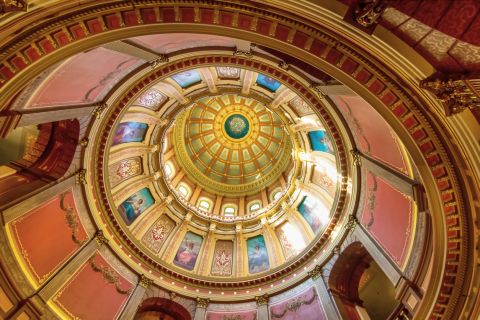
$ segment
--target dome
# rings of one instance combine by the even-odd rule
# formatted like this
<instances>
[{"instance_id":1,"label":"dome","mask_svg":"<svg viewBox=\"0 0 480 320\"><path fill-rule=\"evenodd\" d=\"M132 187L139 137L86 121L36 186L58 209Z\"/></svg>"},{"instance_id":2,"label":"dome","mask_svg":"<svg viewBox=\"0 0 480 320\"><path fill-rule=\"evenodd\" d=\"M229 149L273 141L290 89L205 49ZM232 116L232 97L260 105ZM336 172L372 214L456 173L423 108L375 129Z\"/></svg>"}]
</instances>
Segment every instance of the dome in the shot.
<instances>
[{"instance_id":1,"label":"dome","mask_svg":"<svg viewBox=\"0 0 480 320\"><path fill-rule=\"evenodd\" d=\"M255 193L269 185L284 173L293 160L292 155L292 142L283 122L277 114L267 109L265 105L254 99L231 94L217 96L209 96L196 100L192 106L177 116L173 124L172 142L179 165L185 170L190 178L197 183L201 183L207 191L228 196L249 195Z\"/></svg>"},{"instance_id":2,"label":"dome","mask_svg":"<svg viewBox=\"0 0 480 320\"><path fill-rule=\"evenodd\" d=\"M21 0L0 2L0 215L0 319L175 319L179 320L272 319L476 319L480 313L478 304L480 279L475 244L480 166L478 147L479 127L478 32L479 9L474 0L419 2L349 0L327 1L195 1L95 1Z\"/></svg>"}]
</instances>

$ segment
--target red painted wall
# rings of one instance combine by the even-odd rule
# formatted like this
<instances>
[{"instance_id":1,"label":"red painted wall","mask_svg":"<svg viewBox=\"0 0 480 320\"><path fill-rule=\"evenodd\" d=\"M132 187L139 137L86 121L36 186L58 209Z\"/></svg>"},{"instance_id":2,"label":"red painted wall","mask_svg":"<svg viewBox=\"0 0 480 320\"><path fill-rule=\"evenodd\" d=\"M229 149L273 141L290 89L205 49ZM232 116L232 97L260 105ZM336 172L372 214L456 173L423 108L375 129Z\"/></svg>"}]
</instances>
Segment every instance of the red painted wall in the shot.
<instances>
[{"instance_id":1,"label":"red painted wall","mask_svg":"<svg viewBox=\"0 0 480 320\"><path fill-rule=\"evenodd\" d=\"M38 207L26 213L21 217L13 221L10 225L10 229L17 245L31 273L38 282L42 283L70 257L81 247L72 240L72 230L67 224L65 211L61 209L61 196L58 195ZM77 221L78 225L75 234L78 240L86 240L88 237L79 219L75 203L72 192L70 190L65 194L62 206L68 211L72 213L73 221Z\"/></svg>"},{"instance_id":2,"label":"red painted wall","mask_svg":"<svg viewBox=\"0 0 480 320\"><path fill-rule=\"evenodd\" d=\"M86 262L79 270L56 295L53 300L63 311L71 316L84 320L116 319L121 311L128 298L128 294L122 294L117 291L115 285L104 280L101 272L94 271L90 262ZM110 270L114 276L118 277L118 285L123 290L129 290L134 286L117 272L108 263L100 254L97 254L94 259L96 265Z\"/></svg>"},{"instance_id":3,"label":"red painted wall","mask_svg":"<svg viewBox=\"0 0 480 320\"><path fill-rule=\"evenodd\" d=\"M411 230L412 226L413 214L412 212L413 204L412 200L395 189L385 181L369 172L367 172L366 189L367 191L361 219L361 223L384 249L387 253L395 262L400 267L402 266L408 253L408 248L412 234Z\"/></svg>"}]
</instances>

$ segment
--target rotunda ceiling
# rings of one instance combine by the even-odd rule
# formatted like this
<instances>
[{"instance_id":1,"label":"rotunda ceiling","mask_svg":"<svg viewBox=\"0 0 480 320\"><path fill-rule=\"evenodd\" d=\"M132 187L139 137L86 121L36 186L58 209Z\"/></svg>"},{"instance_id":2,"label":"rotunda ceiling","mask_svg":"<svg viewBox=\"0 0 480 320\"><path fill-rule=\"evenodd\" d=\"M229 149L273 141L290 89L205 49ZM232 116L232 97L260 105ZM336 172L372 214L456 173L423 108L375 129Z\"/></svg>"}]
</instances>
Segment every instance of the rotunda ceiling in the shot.
<instances>
[{"instance_id":1,"label":"rotunda ceiling","mask_svg":"<svg viewBox=\"0 0 480 320\"><path fill-rule=\"evenodd\" d=\"M278 115L270 110L262 103L257 100L234 94L226 94L218 96L207 96L195 101L192 106L181 112L173 123L173 142L179 164L194 182L201 185L206 190L221 195L227 195L236 197L253 194L268 186L277 179L287 168L292 161L292 143L285 125Z\"/></svg>"}]
</instances>

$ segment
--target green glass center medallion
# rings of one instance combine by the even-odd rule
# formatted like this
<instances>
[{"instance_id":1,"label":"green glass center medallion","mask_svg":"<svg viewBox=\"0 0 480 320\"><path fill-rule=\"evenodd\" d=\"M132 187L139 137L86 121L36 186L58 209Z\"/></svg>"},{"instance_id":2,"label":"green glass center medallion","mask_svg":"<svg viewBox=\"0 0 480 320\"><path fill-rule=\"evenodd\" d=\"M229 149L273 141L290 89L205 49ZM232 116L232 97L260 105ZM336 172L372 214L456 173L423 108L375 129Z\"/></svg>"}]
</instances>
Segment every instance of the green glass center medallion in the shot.
<instances>
[{"instance_id":1,"label":"green glass center medallion","mask_svg":"<svg viewBox=\"0 0 480 320\"><path fill-rule=\"evenodd\" d=\"M226 132L229 137L235 139L239 139L243 138L248 134L250 125L247 119L247 118L242 115L238 114L233 114L233 115L228 116L224 124L224 127Z\"/></svg>"}]
</instances>

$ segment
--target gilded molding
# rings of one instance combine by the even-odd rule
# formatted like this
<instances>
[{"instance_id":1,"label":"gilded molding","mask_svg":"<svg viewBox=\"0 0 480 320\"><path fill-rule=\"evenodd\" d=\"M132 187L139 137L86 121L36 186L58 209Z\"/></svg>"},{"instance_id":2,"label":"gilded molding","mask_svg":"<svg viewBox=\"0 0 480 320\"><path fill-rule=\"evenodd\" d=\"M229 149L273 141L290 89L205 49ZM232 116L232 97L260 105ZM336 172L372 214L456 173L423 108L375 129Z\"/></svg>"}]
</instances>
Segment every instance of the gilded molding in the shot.
<instances>
[{"instance_id":1,"label":"gilded molding","mask_svg":"<svg viewBox=\"0 0 480 320\"><path fill-rule=\"evenodd\" d=\"M0 16L7 13L12 12L27 12L28 4L26 0L0 0Z\"/></svg>"},{"instance_id":2,"label":"gilded molding","mask_svg":"<svg viewBox=\"0 0 480 320\"><path fill-rule=\"evenodd\" d=\"M99 102L94 105L94 109L92 112L93 118L94 116L96 120L100 119L104 110L108 108L108 107L107 103L103 102Z\"/></svg>"},{"instance_id":3,"label":"gilded molding","mask_svg":"<svg viewBox=\"0 0 480 320\"><path fill-rule=\"evenodd\" d=\"M197 297L196 300L197 306L198 308L202 308L206 309L208 306L210 302L210 300L209 298L205 298Z\"/></svg>"},{"instance_id":4,"label":"gilded molding","mask_svg":"<svg viewBox=\"0 0 480 320\"><path fill-rule=\"evenodd\" d=\"M255 296L255 300L258 308L259 307L264 305L268 305L269 299L269 298L268 294L266 294L259 296Z\"/></svg>"},{"instance_id":5,"label":"gilded molding","mask_svg":"<svg viewBox=\"0 0 480 320\"><path fill-rule=\"evenodd\" d=\"M358 150L354 149L356 150L350 150L350 154L352 155L353 160L353 164L356 166L361 166L361 154Z\"/></svg>"},{"instance_id":6,"label":"gilded molding","mask_svg":"<svg viewBox=\"0 0 480 320\"><path fill-rule=\"evenodd\" d=\"M420 87L429 91L435 95L442 103L446 116L450 116L461 112L467 109L475 109L480 110L480 96L468 85L467 80L464 80L462 75L445 75L441 76L435 75L437 76L430 77L420 82Z\"/></svg>"},{"instance_id":7,"label":"gilded molding","mask_svg":"<svg viewBox=\"0 0 480 320\"><path fill-rule=\"evenodd\" d=\"M86 169L81 169L77 172L76 177L76 181L75 179L76 184L81 184L86 185L87 183L86 173Z\"/></svg>"},{"instance_id":8,"label":"gilded molding","mask_svg":"<svg viewBox=\"0 0 480 320\"><path fill-rule=\"evenodd\" d=\"M323 275L323 268L319 265L315 265L315 267L307 273L309 277L310 277L314 280L318 279L319 278Z\"/></svg>"}]
</instances>

